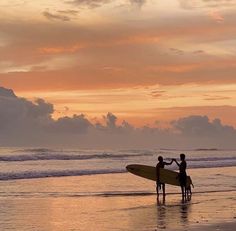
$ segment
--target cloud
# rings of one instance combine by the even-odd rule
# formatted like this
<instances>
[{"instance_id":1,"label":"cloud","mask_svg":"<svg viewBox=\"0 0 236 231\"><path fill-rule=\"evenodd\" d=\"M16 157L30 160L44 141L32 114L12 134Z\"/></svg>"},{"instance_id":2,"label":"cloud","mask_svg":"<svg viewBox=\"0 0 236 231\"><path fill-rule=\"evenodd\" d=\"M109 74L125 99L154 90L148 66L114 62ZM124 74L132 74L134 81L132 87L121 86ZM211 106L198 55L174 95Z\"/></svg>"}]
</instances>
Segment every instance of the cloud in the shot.
<instances>
[{"instance_id":1,"label":"cloud","mask_svg":"<svg viewBox=\"0 0 236 231\"><path fill-rule=\"evenodd\" d=\"M11 98L16 98L16 96L13 91L14 90L3 88L4 87L0 87L0 98L4 97Z\"/></svg>"},{"instance_id":2,"label":"cloud","mask_svg":"<svg viewBox=\"0 0 236 231\"><path fill-rule=\"evenodd\" d=\"M236 130L231 126L226 126L222 125L220 120L219 119L215 119L211 122L207 116L201 116L195 115L197 116L191 116L183 118L181 118L177 120L172 122L172 123L175 129L183 135L190 136L216 136L229 133L229 134L236 135Z\"/></svg>"},{"instance_id":3,"label":"cloud","mask_svg":"<svg viewBox=\"0 0 236 231\"><path fill-rule=\"evenodd\" d=\"M91 9L103 6L103 5L108 3L112 1L110 0L74 0L70 1L67 1L67 3L73 4L78 6L91 8Z\"/></svg>"},{"instance_id":4,"label":"cloud","mask_svg":"<svg viewBox=\"0 0 236 231\"><path fill-rule=\"evenodd\" d=\"M204 100L211 101L225 100L232 99L232 97L224 96L220 96L214 95L216 96L205 95L206 99L205 97Z\"/></svg>"},{"instance_id":5,"label":"cloud","mask_svg":"<svg viewBox=\"0 0 236 231\"><path fill-rule=\"evenodd\" d=\"M16 96L12 90L4 88L0 88L0 144L6 146L41 146L93 148L150 148L165 147L186 148L209 147L220 147L235 148L236 130L234 127L222 124L219 119L210 120L207 116L201 116L197 115L180 118L172 122L170 128L166 129L158 127L142 126L144 127L135 127L125 121L119 124L117 116L110 112L104 117L105 123L100 122L92 123L85 115L81 114L70 117L62 117L54 120L52 116L54 109L53 105L47 102L42 99L38 99L34 102Z\"/></svg>"},{"instance_id":6,"label":"cloud","mask_svg":"<svg viewBox=\"0 0 236 231\"><path fill-rule=\"evenodd\" d=\"M163 90L151 90L150 95L152 98L159 98L163 97L167 95L167 91Z\"/></svg>"},{"instance_id":7,"label":"cloud","mask_svg":"<svg viewBox=\"0 0 236 231\"><path fill-rule=\"evenodd\" d=\"M51 115L54 112L53 105L49 103L47 103L42 99L38 99L34 102L29 101L23 98L16 97L12 91L12 90L1 88L0 91L0 142L1 145L11 145L15 146L25 144L29 146L31 142L35 144L37 143L39 144L44 142L46 138L44 130L52 121Z\"/></svg>"},{"instance_id":8,"label":"cloud","mask_svg":"<svg viewBox=\"0 0 236 231\"><path fill-rule=\"evenodd\" d=\"M23 7L24 7L25 4L26 6L27 1L23 0L13 0L15 1L11 1L11 6L14 7L18 6ZM6 3L0 3L0 7L9 7L9 4L5 2Z\"/></svg>"},{"instance_id":9,"label":"cloud","mask_svg":"<svg viewBox=\"0 0 236 231\"><path fill-rule=\"evenodd\" d=\"M212 20L217 22L218 23L223 23L224 22L224 18L221 13L217 10L211 10L208 14L209 16Z\"/></svg>"},{"instance_id":10,"label":"cloud","mask_svg":"<svg viewBox=\"0 0 236 231\"><path fill-rule=\"evenodd\" d=\"M106 123L108 128L113 128L111 129L116 128L117 117L111 113L109 112L105 118L106 119Z\"/></svg>"},{"instance_id":11,"label":"cloud","mask_svg":"<svg viewBox=\"0 0 236 231\"><path fill-rule=\"evenodd\" d=\"M57 133L75 133L82 134L87 132L88 128L94 126L89 122L88 118L87 120L83 114L80 115L75 115L72 117L62 117L55 121L50 125L49 130L50 131Z\"/></svg>"},{"instance_id":12,"label":"cloud","mask_svg":"<svg viewBox=\"0 0 236 231\"><path fill-rule=\"evenodd\" d=\"M143 66L131 63L129 66L126 53L120 54L116 63L116 57L109 56L109 52L94 49L93 54L97 53L96 57L100 56L100 59L94 60L89 60L90 65L79 65L75 67L62 68L67 62L59 62L59 70L52 65L53 68L45 67L45 70L35 69L28 72L22 72L0 73L0 78L1 82L4 86L13 88L19 91L27 91L38 90L42 91L53 90L70 90L93 89L109 89L126 88L138 86L149 86L157 84L167 86L190 84L194 83L199 85L220 84L235 84L236 82L235 76L236 70L236 66L234 62L235 58L231 58L227 60L215 59L213 56L211 61L206 61L202 60L197 62L192 63L187 60L178 59L175 64L169 64L162 61L157 59L152 66L143 60ZM117 68L119 71L104 69L104 63L109 66L115 66L117 63ZM132 55L128 56L134 58L140 54L134 51ZM81 56L85 53L81 50ZM119 53L119 49L112 49L118 51ZM143 59L138 57L139 61ZM160 62L155 64L157 60Z\"/></svg>"},{"instance_id":13,"label":"cloud","mask_svg":"<svg viewBox=\"0 0 236 231\"><path fill-rule=\"evenodd\" d=\"M1 86L0 91L0 127L8 129L8 128L17 130L15 126L24 128L25 130L29 129L32 124L38 125L42 122L47 121L51 119L51 114L54 112L53 105L49 103L47 103L42 99L36 99L34 103L25 99L17 97L12 90L3 88ZM27 124L30 126L25 126Z\"/></svg>"},{"instance_id":14,"label":"cloud","mask_svg":"<svg viewBox=\"0 0 236 231\"><path fill-rule=\"evenodd\" d=\"M205 54L205 51L203 50L196 50L192 52L195 54Z\"/></svg>"},{"instance_id":15,"label":"cloud","mask_svg":"<svg viewBox=\"0 0 236 231\"><path fill-rule=\"evenodd\" d=\"M5 86L11 87L17 90L29 88L27 90L42 89L46 86L51 89L74 89L75 85L77 89L100 87L110 88L135 86L139 85L170 84L203 83L219 83L228 82L235 83L235 74L234 55L221 57L216 54L210 55L206 44L210 44L210 49L225 52L230 49L222 47L223 42L235 37L235 27L231 20L223 27L213 27L203 22L201 17L199 24L191 20L194 26L182 23L180 19L176 19L174 23L163 26L157 21L155 25L151 22L141 22L137 27L125 24L108 24L101 27L97 25L84 26L70 22L62 23L56 18L54 23L30 21L0 21L0 28L1 32L8 42L0 48L0 78ZM121 71L104 70L104 63ZM182 41L183 44L174 45L170 50L172 39ZM191 40L193 40L194 46L189 53L185 48L191 46ZM223 41L215 48L214 41ZM204 52L192 53L196 50L204 50ZM60 36L64 33L68 36Z\"/></svg>"},{"instance_id":16,"label":"cloud","mask_svg":"<svg viewBox=\"0 0 236 231\"><path fill-rule=\"evenodd\" d=\"M208 46L210 51L229 52L229 46L224 49L224 40L229 41L235 37L234 17L221 27L213 27L208 19L201 18L195 21L194 16L184 24L179 17L172 23L162 24L164 22L144 20L134 27L133 20L127 24L117 23L84 25L77 23L60 23L64 16L72 18L70 14L57 13L44 12L50 18L56 22L52 23L45 21L11 21L1 20L0 25L1 36L6 38L7 43L0 47L0 73L11 72L11 78L3 74L0 77L7 86L19 89L20 84L29 89L36 88L43 84L29 84L25 79L31 78L33 83L35 79L43 78L43 82L47 82L58 77L63 82L60 86L71 87L69 81L63 76L68 76L73 86L75 79L79 80L75 86L87 86L92 88L101 81L101 85L111 87L125 85L130 86L160 84L170 84L194 82L219 82L230 81L235 82L235 69L232 64L236 57L226 55L221 57L217 54L209 55ZM104 70L104 63L108 66L121 70L120 72ZM186 47L192 50L204 50L206 53L200 52L196 53L188 52ZM20 77L23 84L16 83ZM51 83L51 87L59 85ZM177 45L176 41L183 41ZM23 77L22 72L27 72ZM115 78L110 78L111 73ZM64 33L68 36L60 36ZM148 65L154 67L148 69ZM56 72L51 72L52 68ZM187 76L179 75L183 73ZM13 85L8 84L12 81ZM216 45L219 40L220 44ZM114 81L113 85L110 80Z\"/></svg>"},{"instance_id":17,"label":"cloud","mask_svg":"<svg viewBox=\"0 0 236 231\"><path fill-rule=\"evenodd\" d=\"M78 6L81 7L87 7L92 9L95 8L101 7L106 4L112 2L111 0L70 0L72 1L67 1L67 3L73 4ZM141 7L146 3L146 0L127 0L127 2L128 2L132 5L136 6Z\"/></svg>"},{"instance_id":18,"label":"cloud","mask_svg":"<svg viewBox=\"0 0 236 231\"><path fill-rule=\"evenodd\" d=\"M180 55L184 54L184 51L180 49L174 48L170 48L170 51L176 54L176 55Z\"/></svg>"},{"instance_id":19,"label":"cloud","mask_svg":"<svg viewBox=\"0 0 236 231\"><path fill-rule=\"evenodd\" d=\"M129 9L130 14L124 14L123 8L111 9L113 2L109 5L109 9L96 9L90 12L81 10L72 5L68 5L48 8L42 6L44 13L41 18L29 13L23 17L18 16L22 10L18 9L14 18L3 17L0 21L0 77L1 83L16 90L41 90L45 88L52 90L71 89L93 89L97 86L99 88L113 88L155 85L156 84L175 85L193 83L235 83L236 68L233 64L235 57L235 52L233 51L235 34L235 16L233 9L226 12L220 10L226 18L223 25L212 26L212 21L207 17L202 17L197 14L180 14L176 15L169 11L161 10L164 4L160 4L149 12L149 7L156 4L151 0L141 14ZM95 6L104 4L108 1L83 1L76 1L76 4ZM145 4L145 1L136 0L131 1L127 0L125 6ZM153 12L160 8L160 15ZM166 17L174 18L174 20L166 20ZM29 17L33 20L28 20L24 18ZM79 17L74 17L79 12ZM61 22L71 19L65 23ZM104 66L114 68L104 68Z\"/></svg>"},{"instance_id":20,"label":"cloud","mask_svg":"<svg viewBox=\"0 0 236 231\"><path fill-rule=\"evenodd\" d=\"M135 6L142 7L146 2L146 0L130 0L130 3L133 5L137 5Z\"/></svg>"},{"instance_id":21,"label":"cloud","mask_svg":"<svg viewBox=\"0 0 236 231\"><path fill-rule=\"evenodd\" d=\"M45 11L44 10L43 15L49 20L56 20L65 21L69 21L71 20L70 17L64 15L58 14L53 14L49 12Z\"/></svg>"},{"instance_id":22,"label":"cloud","mask_svg":"<svg viewBox=\"0 0 236 231\"><path fill-rule=\"evenodd\" d=\"M57 12L61 14L64 14L72 16L76 16L79 12L78 10L58 10Z\"/></svg>"},{"instance_id":23,"label":"cloud","mask_svg":"<svg viewBox=\"0 0 236 231\"><path fill-rule=\"evenodd\" d=\"M233 0L193 0L178 0L180 5L183 9L187 9L189 10L199 8L215 8L230 7L235 5L235 1Z\"/></svg>"},{"instance_id":24,"label":"cloud","mask_svg":"<svg viewBox=\"0 0 236 231\"><path fill-rule=\"evenodd\" d=\"M200 146L211 147L215 146L222 148L226 148L232 147L233 142L235 142L236 134L236 130L234 127L222 124L220 119L215 119L211 122L207 116L200 116L196 115L194 116L184 117L172 122L172 124L177 131L184 139L188 141L190 146L198 144Z\"/></svg>"}]
</instances>

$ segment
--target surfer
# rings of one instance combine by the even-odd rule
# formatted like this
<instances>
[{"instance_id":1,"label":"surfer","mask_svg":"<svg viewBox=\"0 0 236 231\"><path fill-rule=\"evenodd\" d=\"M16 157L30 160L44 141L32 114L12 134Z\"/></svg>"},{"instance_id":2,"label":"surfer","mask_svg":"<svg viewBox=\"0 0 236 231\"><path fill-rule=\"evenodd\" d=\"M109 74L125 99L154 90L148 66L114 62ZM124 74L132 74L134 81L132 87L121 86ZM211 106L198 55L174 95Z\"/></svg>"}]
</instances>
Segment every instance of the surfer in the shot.
<instances>
[{"instance_id":1,"label":"surfer","mask_svg":"<svg viewBox=\"0 0 236 231\"><path fill-rule=\"evenodd\" d=\"M183 201L186 196L186 190L187 176L186 172L187 164L185 160L185 154L181 153L183 154L180 154L180 158L181 162L179 164L176 159L171 159L174 161L175 161L179 168L179 174L178 176L181 188L182 195L182 199Z\"/></svg>"},{"instance_id":2,"label":"surfer","mask_svg":"<svg viewBox=\"0 0 236 231\"><path fill-rule=\"evenodd\" d=\"M172 164L174 160L172 158L172 161L168 163L169 162L165 162L164 163L163 158L162 156L159 156L158 159L159 162L157 163L156 168L156 184L157 200L159 197L159 189L163 188L162 189L163 193L163 200L165 200L165 184L160 182L160 168L164 168L166 164L167 165L171 165Z\"/></svg>"}]
</instances>

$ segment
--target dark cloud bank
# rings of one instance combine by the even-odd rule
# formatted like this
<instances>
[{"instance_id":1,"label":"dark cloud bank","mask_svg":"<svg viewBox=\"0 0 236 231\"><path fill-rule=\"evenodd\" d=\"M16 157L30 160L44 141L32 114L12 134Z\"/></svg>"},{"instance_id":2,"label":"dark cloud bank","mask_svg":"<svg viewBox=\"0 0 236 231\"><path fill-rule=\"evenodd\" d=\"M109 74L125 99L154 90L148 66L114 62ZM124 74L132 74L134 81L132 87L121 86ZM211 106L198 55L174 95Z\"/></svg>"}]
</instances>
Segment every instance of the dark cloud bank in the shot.
<instances>
[{"instance_id":1,"label":"dark cloud bank","mask_svg":"<svg viewBox=\"0 0 236 231\"><path fill-rule=\"evenodd\" d=\"M12 90L7 89L0 87L0 146L42 146L91 148L213 148L236 148L236 129L231 126L223 125L219 119L210 121L207 116L199 116L197 115L179 119L171 123L171 128L167 129L153 128L146 126L137 129L124 120L121 125L117 125L117 117L109 112L104 118L105 123L93 123L82 114L71 117L62 117L56 120L51 117L54 111L53 105L44 101L43 99L38 99L34 102L16 96Z\"/></svg>"}]
</instances>

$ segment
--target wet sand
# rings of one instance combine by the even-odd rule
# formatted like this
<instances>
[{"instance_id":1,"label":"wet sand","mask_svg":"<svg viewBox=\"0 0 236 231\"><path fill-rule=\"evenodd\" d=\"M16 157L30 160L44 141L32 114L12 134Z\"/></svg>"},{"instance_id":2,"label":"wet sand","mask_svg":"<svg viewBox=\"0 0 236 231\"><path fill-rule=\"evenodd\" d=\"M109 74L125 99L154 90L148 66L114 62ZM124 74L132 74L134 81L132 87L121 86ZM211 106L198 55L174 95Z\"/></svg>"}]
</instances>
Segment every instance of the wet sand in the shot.
<instances>
[{"instance_id":1,"label":"wet sand","mask_svg":"<svg viewBox=\"0 0 236 231\"><path fill-rule=\"evenodd\" d=\"M236 171L235 167L230 168L198 169L191 170L191 174L196 183L193 196L187 203L182 203L178 188L168 186L167 190L171 193L167 195L165 203L161 200L157 203L153 182L149 181L143 180L130 174L116 174L53 178L26 180L4 181L0 181L0 210L1 230L8 230L27 231L32 230L43 231L47 231L97 230L101 231L112 230L127 230L131 231L142 230L194 230L205 230L209 231L214 230L235 230L236 226L236 192L235 185L228 184L219 188L218 181L223 181L226 175L233 182ZM210 178L213 183L206 189L207 182ZM200 190L199 183L202 183L204 191ZM203 174L207 172L207 177ZM205 176L206 182L203 181ZM228 185L232 185L231 189ZM216 179L212 176L217 176Z\"/></svg>"}]
</instances>

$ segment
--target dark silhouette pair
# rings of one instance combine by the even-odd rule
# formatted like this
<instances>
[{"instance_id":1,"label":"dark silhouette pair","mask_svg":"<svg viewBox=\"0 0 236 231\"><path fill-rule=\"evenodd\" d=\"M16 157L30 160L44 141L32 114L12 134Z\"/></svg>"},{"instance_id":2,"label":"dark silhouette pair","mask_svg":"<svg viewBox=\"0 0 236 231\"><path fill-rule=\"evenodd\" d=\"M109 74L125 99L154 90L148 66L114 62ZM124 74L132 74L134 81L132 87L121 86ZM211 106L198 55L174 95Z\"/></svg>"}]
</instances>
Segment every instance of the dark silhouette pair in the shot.
<instances>
[{"instance_id":1,"label":"dark silhouette pair","mask_svg":"<svg viewBox=\"0 0 236 231\"><path fill-rule=\"evenodd\" d=\"M172 159L171 162L166 162L164 161L162 156L160 156L158 157L158 161L159 161L156 166L156 174L157 178L156 185L157 198L159 198L159 191L162 187L163 195L163 200L165 200L165 184L160 182L160 168L164 168L166 165L170 165L174 162L178 165L179 169L178 179L181 187L182 199L183 201L187 196L189 192L191 195L191 188L189 187L187 187L187 176L186 172L187 164L185 160L185 154L181 153L183 154L180 154L180 158L181 162L179 164L176 159Z\"/></svg>"}]
</instances>

